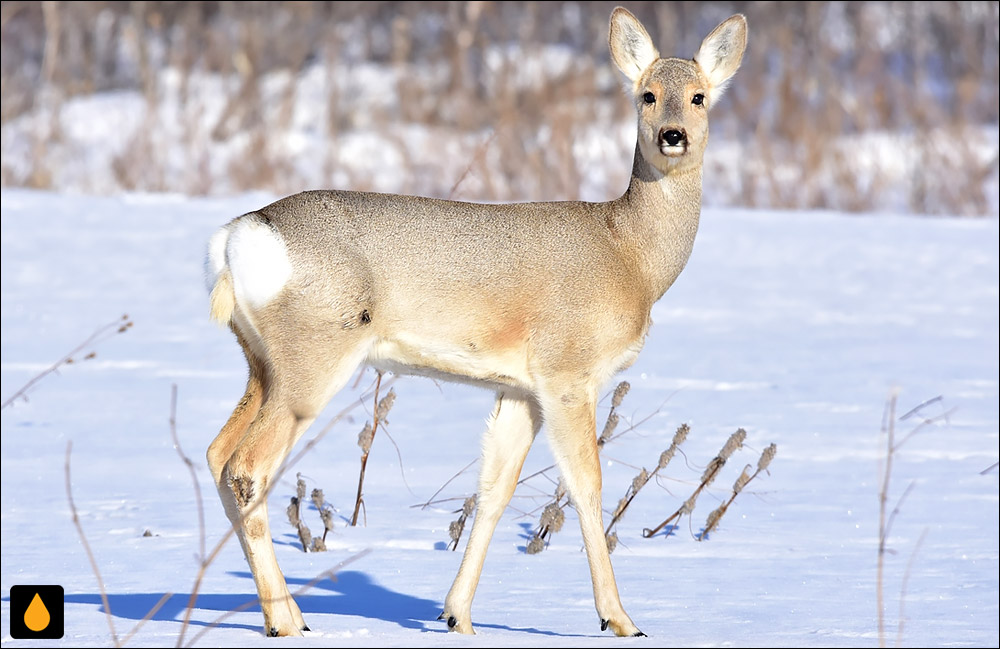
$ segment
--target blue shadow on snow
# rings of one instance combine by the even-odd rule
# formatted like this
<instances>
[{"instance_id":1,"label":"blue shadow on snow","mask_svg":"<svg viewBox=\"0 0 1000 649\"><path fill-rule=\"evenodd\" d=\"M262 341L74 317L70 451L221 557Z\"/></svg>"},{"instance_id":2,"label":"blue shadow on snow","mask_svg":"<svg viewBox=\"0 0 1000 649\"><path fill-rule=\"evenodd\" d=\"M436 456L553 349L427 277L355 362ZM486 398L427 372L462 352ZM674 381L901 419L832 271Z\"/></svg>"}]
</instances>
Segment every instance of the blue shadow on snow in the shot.
<instances>
[{"instance_id":1,"label":"blue shadow on snow","mask_svg":"<svg viewBox=\"0 0 1000 649\"><path fill-rule=\"evenodd\" d=\"M314 585L309 593L294 597L303 614L334 614L381 620L397 624L402 627L427 632L447 633L447 626L436 619L443 607L437 602L392 591L377 584L365 572L345 571L337 574L337 581L324 580ZM138 621L143 619L162 597L163 593L109 593L107 597L114 617ZM194 608L203 611L213 611L218 613L207 620L199 620L193 615L190 624L196 627L209 626L218 616L256 600L255 594L225 594L203 593L197 597ZM189 600L190 594L173 594L151 618L158 621L182 621ZM94 605L104 613L102 600L99 593L66 594L65 603ZM476 623L477 627L554 636L574 635L523 627L511 627L506 625ZM260 624L249 625L224 620L216 625L221 628L260 630ZM291 590L310 582L308 578L286 578ZM230 572L234 576L252 580L250 572ZM242 610L260 613L260 606L255 604Z\"/></svg>"}]
</instances>

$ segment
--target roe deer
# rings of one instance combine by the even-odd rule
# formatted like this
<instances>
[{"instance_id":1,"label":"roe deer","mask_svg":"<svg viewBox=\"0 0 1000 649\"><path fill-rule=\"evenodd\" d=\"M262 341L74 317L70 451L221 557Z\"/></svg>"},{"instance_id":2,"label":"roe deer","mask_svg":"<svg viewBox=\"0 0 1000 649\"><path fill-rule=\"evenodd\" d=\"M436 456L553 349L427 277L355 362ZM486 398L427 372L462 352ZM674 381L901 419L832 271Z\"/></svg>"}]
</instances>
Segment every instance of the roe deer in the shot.
<instances>
[{"instance_id":1,"label":"roe deer","mask_svg":"<svg viewBox=\"0 0 1000 649\"><path fill-rule=\"evenodd\" d=\"M245 394L208 450L208 461L227 514L238 535L255 580L269 636L299 635L307 627L275 559L265 498L276 471L299 438L362 362L381 369L477 383L496 392L496 402L483 439L478 509L460 569L445 600L442 617L453 632L472 633L471 606L491 536L513 492L527 452L544 420L553 454L579 516L601 627L621 636L642 635L621 605L603 530L600 467L596 443L596 401L599 387L635 360L649 328L651 307L675 281L691 254L700 215L703 157L708 135L708 113L741 63L746 41L746 19L740 14L725 20L704 41L693 59L661 58L644 27L626 9L616 8L610 19L609 47L638 113L637 140L629 189L619 198L606 203L566 202L480 204L351 191L305 191L234 219L211 236L208 258L212 318L232 328L247 358L250 373Z\"/></svg>"}]
</instances>

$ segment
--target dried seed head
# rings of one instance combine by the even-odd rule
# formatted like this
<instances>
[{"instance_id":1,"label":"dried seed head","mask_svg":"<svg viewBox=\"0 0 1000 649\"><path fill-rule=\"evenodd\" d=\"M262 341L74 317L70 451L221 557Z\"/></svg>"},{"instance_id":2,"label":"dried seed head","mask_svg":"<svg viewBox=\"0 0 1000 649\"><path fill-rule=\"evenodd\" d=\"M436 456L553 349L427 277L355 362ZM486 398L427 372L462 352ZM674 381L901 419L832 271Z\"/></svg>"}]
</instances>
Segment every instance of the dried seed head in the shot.
<instances>
[{"instance_id":1,"label":"dried seed head","mask_svg":"<svg viewBox=\"0 0 1000 649\"><path fill-rule=\"evenodd\" d=\"M612 407L615 408L619 407L624 397L628 392L630 388L630 384L626 381L622 381L617 386L613 394L612 403Z\"/></svg>"},{"instance_id":2,"label":"dried seed head","mask_svg":"<svg viewBox=\"0 0 1000 649\"><path fill-rule=\"evenodd\" d=\"M732 434L724 446L720 454L724 459L728 459L732 454L732 453L741 448L745 439L747 434L745 430L740 428Z\"/></svg>"},{"instance_id":3,"label":"dried seed head","mask_svg":"<svg viewBox=\"0 0 1000 649\"><path fill-rule=\"evenodd\" d=\"M734 495L740 493L745 486L751 479L751 475L748 473L749 465L747 465L742 472L735 482L733 487L733 491Z\"/></svg>"},{"instance_id":4,"label":"dried seed head","mask_svg":"<svg viewBox=\"0 0 1000 649\"><path fill-rule=\"evenodd\" d=\"M636 475L632 482L631 487L633 494L637 493L649 480L649 475L647 470L643 468L638 475Z\"/></svg>"},{"instance_id":5,"label":"dried seed head","mask_svg":"<svg viewBox=\"0 0 1000 649\"><path fill-rule=\"evenodd\" d=\"M528 543L526 547L526 554L536 554L541 552L545 547L544 541L538 536L534 536Z\"/></svg>"},{"instance_id":6,"label":"dried seed head","mask_svg":"<svg viewBox=\"0 0 1000 649\"><path fill-rule=\"evenodd\" d=\"M312 539L312 543L309 552L325 552L327 549L324 540L320 537L316 537Z\"/></svg>"},{"instance_id":7,"label":"dried seed head","mask_svg":"<svg viewBox=\"0 0 1000 649\"><path fill-rule=\"evenodd\" d=\"M394 390L390 389L389 393L379 401L376 410L376 416L379 421L384 424L388 423L386 418L393 405L396 396Z\"/></svg>"},{"instance_id":8,"label":"dried seed head","mask_svg":"<svg viewBox=\"0 0 1000 649\"><path fill-rule=\"evenodd\" d=\"M372 444L374 432L370 422L366 422L365 426L359 434L358 439L358 446L362 449L363 453L369 453Z\"/></svg>"},{"instance_id":9,"label":"dried seed head","mask_svg":"<svg viewBox=\"0 0 1000 649\"><path fill-rule=\"evenodd\" d=\"M554 502L548 504L545 508L540 518L540 523L543 529L547 529L550 533L554 533L560 531L564 523L565 517L563 510Z\"/></svg>"},{"instance_id":10,"label":"dried seed head","mask_svg":"<svg viewBox=\"0 0 1000 649\"><path fill-rule=\"evenodd\" d=\"M701 482L705 485L710 484L715 478L719 471L725 463L726 460L721 456L717 456L711 460L708 466L705 470L701 478Z\"/></svg>"},{"instance_id":11,"label":"dried seed head","mask_svg":"<svg viewBox=\"0 0 1000 649\"><path fill-rule=\"evenodd\" d=\"M688 514L689 516L692 512L695 505L696 500L696 496L694 493L689 499L684 502L679 511L680 515Z\"/></svg>"},{"instance_id":12,"label":"dried seed head","mask_svg":"<svg viewBox=\"0 0 1000 649\"><path fill-rule=\"evenodd\" d=\"M560 477L557 483L556 488L554 494L554 498L557 502L561 500L566 494L566 490L564 484L563 479Z\"/></svg>"},{"instance_id":13,"label":"dried seed head","mask_svg":"<svg viewBox=\"0 0 1000 649\"><path fill-rule=\"evenodd\" d=\"M722 516L725 512L725 506L721 506L710 513L706 522L705 529L699 537L699 540L703 540L708 534L716 528Z\"/></svg>"},{"instance_id":14,"label":"dried seed head","mask_svg":"<svg viewBox=\"0 0 1000 649\"><path fill-rule=\"evenodd\" d=\"M301 473L297 473L296 491L296 495L300 503L305 500L306 492L306 484L303 478Z\"/></svg>"},{"instance_id":15,"label":"dried seed head","mask_svg":"<svg viewBox=\"0 0 1000 649\"><path fill-rule=\"evenodd\" d=\"M608 548L609 554L614 552L617 546L618 542L618 536L616 532L614 532L606 535L606 540Z\"/></svg>"},{"instance_id":16,"label":"dried seed head","mask_svg":"<svg viewBox=\"0 0 1000 649\"><path fill-rule=\"evenodd\" d=\"M657 469L660 470L664 469L669 463L673 457L675 453L676 449L676 444L671 444L671 446L667 449L661 453L658 463Z\"/></svg>"},{"instance_id":17,"label":"dried seed head","mask_svg":"<svg viewBox=\"0 0 1000 649\"><path fill-rule=\"evenodd\" d=\"M477 502L477 495L474 494L466 499L463 504L462 515L467 518L470 517L475 509Z\"/></svg>"},{"instance_id":18,"label":"dried seed head","mask_svg":"<svg viewBox=\"0 0 1000 649\"><path fill-rule=\"evenodd\" d=\"M602 445L610 439L615 429L619 422L619 416L613 412L609 414L609 415L599 439L598 444Z\"/></svg>"},{"instance_id":19,"label":"dried seed head","mask_svg":"<svg viewBox=\"0 0 1000 649\"><path fill-rule=\"evenodd\" d=\"M312 536L310 530L301 520L298 525L298 534L303 547L303 551L308 552L311 544Z\"/></svg>"},{"instance_id":20,"label":"dried seed head","mask_svg":"<svg viewBox=\"0 0 1000 649\"><path fill-rule=\"evenodd\" d=\"M757 472L765 471L775 456L776 452L776 446L773 442L763 451L757 466Z\"/></svg>"},{"instance_id":21,"label":"dried seed head","mask_svg":"<svg viewBox=\"0 0 1000 649\"><path fill-rule=\"evenodd\" d=\"M465 521L463 517L451 522L449 526L449 535L452 540L457 543L464 529L464 525Z\"/></svg>"},{"instance_id":22,"label":"dried seed head","mask_svg":"<svg viewBox=\"0 0 1000 649\"><path fill-rule=\"evenodd\" d=\"M680 446L686 439L690 431L690 427L686 423L680 425L677 429L673 438L672 443L673 446L676 447Z\"/></svg>"},{"instance_id":23,"label":"dried seed head","mask_svg":"<svg viewBox=\"0 0 1000 649\"><path fill-rule=\"evenodd\" d=\"M298 498L293 496L290 503L287 508L286 511L290 524L297 527L300 523L299 502Z\"/></svg>"},{"instance_id":24,"label":"dried seed head","mask_svg":"<svg viewBox=\"0 0 1000 649\"><path fill-rule=\"evenodd\" d=\"M719 455L724 461L729 459L733 452L742 447L743 442L745 439L747 434L745 430L740 428L732 434L720 452Z\"/></svg>"},{"instance_id":25,"label":"dried seed head","mask_svg":"<svg viewBox=\"0 0 1000 649\"><path fill-rule=\"evenodd\" d=\"M619 517L626 507L628 502L626 497L622 497L619 501L616 507L614 512L613 517Z\"/></svg>"},{"instance_id":26,"label":"dried seed head","mask_svg":"<svg viewBox=\"0 0 1000 649\"><path fill-rule=\"evenodd\" d=\"M323 512L325 499L323 491L317 488L312 490L311 495L311 499L315 507L321 512Z\"/></svg>"},{"instance_id":27,"label":"dried seed head","mask_svg":"<svg viewBox=\"0 0 1000 649\"><path fill-rule=\"evenodd\" d=\"M323 509L319 512L324 525L325 531L332 531L334 528L334 515L332 509Z\"/></svg>"}]
</instances>

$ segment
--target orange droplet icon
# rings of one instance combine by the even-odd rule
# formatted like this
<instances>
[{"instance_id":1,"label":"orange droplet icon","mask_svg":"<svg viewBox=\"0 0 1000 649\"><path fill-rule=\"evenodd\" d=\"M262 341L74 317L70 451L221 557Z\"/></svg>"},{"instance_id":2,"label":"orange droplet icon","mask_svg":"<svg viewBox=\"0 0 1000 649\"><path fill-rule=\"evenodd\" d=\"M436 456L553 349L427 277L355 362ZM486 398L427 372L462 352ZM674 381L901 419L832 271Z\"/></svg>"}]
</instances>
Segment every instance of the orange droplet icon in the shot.
<instances>
[{"instance_id":1,"label":"orange droplet icon","mask_svg":"<svg viewBox=\"0 0 1000 649\"><path fill-rule=\"evenodd\" d=\"M45 629L50 623L50 613L37 592L25 612L24 621L27 628L34 632L39 632Z\"/></svg>"}]
</instances>

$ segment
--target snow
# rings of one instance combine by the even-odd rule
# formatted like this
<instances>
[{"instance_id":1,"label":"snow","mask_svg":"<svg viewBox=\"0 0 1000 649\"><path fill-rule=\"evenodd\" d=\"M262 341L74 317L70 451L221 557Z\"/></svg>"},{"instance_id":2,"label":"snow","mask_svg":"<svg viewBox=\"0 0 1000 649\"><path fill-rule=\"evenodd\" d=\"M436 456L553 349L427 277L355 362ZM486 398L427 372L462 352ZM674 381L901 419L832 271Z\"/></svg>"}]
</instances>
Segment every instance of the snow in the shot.
<instances>
[{"instance_id":1,"label":"snow","mask_svg":"<svg viewBox=\"0 0 1000 649\"><path fill-rule=\"evenodd\" d=\"M659 484L647 484L617 528L621 542L612 557L625 608L650 639L620 640L600 631L575 514L542 554L523 552L553 483L542 475L521 486L494 536L473 610L477 638L451 636L437 618L462 554L444 549L461 500L475 491L475 466L443 488L438 505L416 508L474 459L493 397L482 390L412 378L399 378L389 426L375 438L365 480L366 527L348 528L360 464L356 439L370 402L338 424L280 482L270 498L272 531L281 565L293 590L359 552L368 552L297 599L312 630L305 639L264 639L259 611L236 612L211 629L208 623L256 596L239 544L228 542L205 574L187 638L206 630L201 646L744 646L871 646L877 643L876 572L882 412L891 390L899 389L898 415L935 396L922 415L947 417L913 436L895 453L889 503L915 483L894 521L884 563L888 641L894 643L900 614L904 646L997 646L998 618L998 443L998 221L706 209L689 267L653 311L654 326L638 362L621 376L633 385L620 410L637 427L603 449L605 507L617 503L640 466L652 468L679 424L689 422L692 432ZM169 423L171 385L178 385L177 434L201 481L209 549L228 527L202 455L242 394L246 368L235 340L209 321L202 266L208 238L221 224L274 198L262 194L196 199L175 195L131 194L100 198L3 189L0 396L5 399L100 327L127 313L134 327L105 336L2 412L2 624L8 634L12 585L57 583L66 587L66 636L60 641L3 640L4 646L103 646L111 643L99 588L72 523L64 486L65 445L72 440L72 495L104 581L118 634L126 633L166 593L174 593L128 645L174 645L198 569L199 535L196 501L189 473L172 446ZM303 553L283 514L298 471L339 510L325 553ZM748 430L747 443L672 536L643 539L640 531L666 518L690 495L704 467L738 426ZM693 538L741 470L772 441L779 449L769 472L750 483L705 543ZM307 437L311 437L373 379L369 371L357 390L341 393ZM551 464L547 444L539 440L522 473L528 475ZM917 425L914 418L894 422L899 437ZM315 533L321 525L314 508L303 514Z\"/></svg>"},{"instance_id":2,"label":"snow","mask_svg":"<svg viewBox=\"0 0 1000 649\"><path fill-rule=\"evenodd\" d=\"M465 101L421 108L427 88L442 88L451 73L443 64L396 66L338 59L309 65L296 75L286 70L261 75L258 99L250 105L241 96L239 78L167 67L157 70L155 99L135 89L86 94L46 102L0 125L0 170L7 186L31 186L41 175L61 191L106 194L136 189L227 195L249 186L290 189L340 187L443 197L496 196L565 199L539 190L537 174L511 174L503 140L514 137L509 145L541 156L542 163L580 177L569 184L583 201L604 201L627 181L627 168L618 164L634 154L635 122L617 88L620 76L609 66L586 67L579 76L592 79L597 92L553 103L547 120L534 131L520 132L501 123L490 129L460 128L455 114L427 120L428 113L473 110ZM713 136L706 162L706 179L715 189L703 198L708 206L756 204L823 205L853 210L864 204L879 212L903 212L916 205L925 210L995 216L1000 213L997 124L990 123L920 129L916 131L871 131L832 138L820 152L808 138L790 143L774 138L763 151L759 142L749 140L739 113L720 111L713 119ZM492 93L535 89L571 75L574 62L571 49L553 44L529 52L517 47L490 47L482 54L482 69L465 81ZM869 96L840 95L845 114L864 113ZM565 142L553 136L553 126L572 124L572 137ZM962 194L966 189L976 195L983 188L982 206ZM423 118L409 117L399 106L406 105ZM569 145L572 165L559 150ZM757 119L772 119L767 108ZM894 31L887 27L883 36L891 40Z\"/></svg>"}]
</instances>

